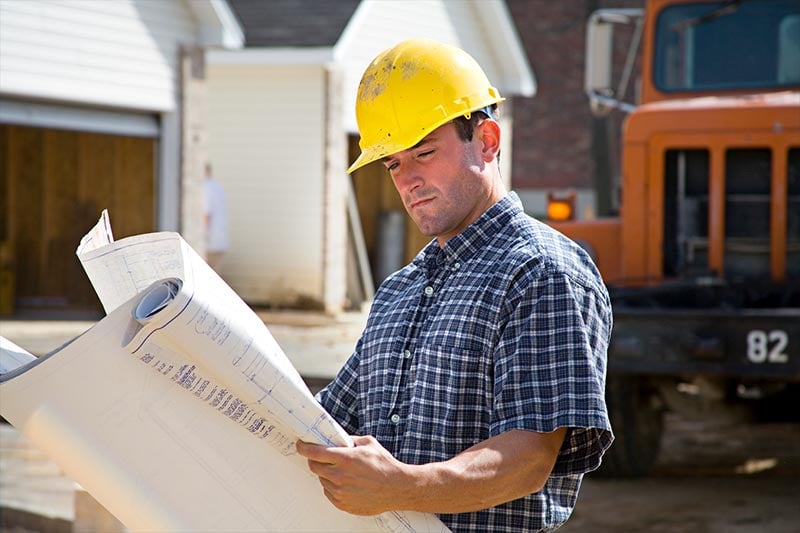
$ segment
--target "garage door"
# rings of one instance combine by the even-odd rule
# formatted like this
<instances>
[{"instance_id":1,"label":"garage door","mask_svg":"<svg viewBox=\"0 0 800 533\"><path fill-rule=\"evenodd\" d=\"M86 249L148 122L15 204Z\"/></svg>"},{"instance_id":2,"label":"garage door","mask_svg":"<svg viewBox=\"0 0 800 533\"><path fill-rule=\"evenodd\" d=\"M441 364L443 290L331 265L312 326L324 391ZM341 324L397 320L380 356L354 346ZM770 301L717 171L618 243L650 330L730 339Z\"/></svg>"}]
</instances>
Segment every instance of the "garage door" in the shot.
<instances>
[{"instance_id":1,"label":"garage door","mask_svg":"<svg viewBox=\"0 0 800 533\"><path fill-rule=\"evenodd\" d=\"M0 219L0 250L7 283L3 290L4 308L7 313L13 302L13 312L18 314L30 311L100 313L101 307L74 253L80 238L96 221L102 209L108 208L116 238L155 230L155 169L156 139L147 136L112 134L95 131L80 131L34 125L0 124L0 205L3 215Z\"/></svg>"}]
</instances>

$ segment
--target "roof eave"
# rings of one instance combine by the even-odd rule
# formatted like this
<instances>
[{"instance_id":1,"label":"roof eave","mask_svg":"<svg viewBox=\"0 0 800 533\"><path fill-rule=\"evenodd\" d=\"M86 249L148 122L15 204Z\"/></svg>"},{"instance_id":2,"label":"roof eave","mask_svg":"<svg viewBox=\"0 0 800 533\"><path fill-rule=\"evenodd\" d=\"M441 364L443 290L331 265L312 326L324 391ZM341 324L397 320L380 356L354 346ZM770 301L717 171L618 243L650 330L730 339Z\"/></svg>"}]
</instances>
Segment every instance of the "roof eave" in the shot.
<instances>
[{"instance_id":1,"label":"roof eave","mask_svg":"<svg viewBox=\"0 0 800 533\"><path fill-rule=\"evenodd\" d=\"M245 41L244 32L235 15L226 0L193 0L186 3L199 22L199 45L204 47L211 48L239 49L243 47Z\"/></svg>"},{"instance_id":2,"label":"roof eave","mask_svg":"<svg viewBox=\"0 0 800 533\"><path fill-rule=\"evenodd\" d=\"M491 44L494 48L495 56L505 63L505 69L512 79L506 81L515 87L515 93L520 96L529 97L535 96L537 87L535 77L524 48L523 44L515 27L505 2L477 2L478 7L483 11L482 16L488 28L493 28Z\"/></svg>"}]
</instances>

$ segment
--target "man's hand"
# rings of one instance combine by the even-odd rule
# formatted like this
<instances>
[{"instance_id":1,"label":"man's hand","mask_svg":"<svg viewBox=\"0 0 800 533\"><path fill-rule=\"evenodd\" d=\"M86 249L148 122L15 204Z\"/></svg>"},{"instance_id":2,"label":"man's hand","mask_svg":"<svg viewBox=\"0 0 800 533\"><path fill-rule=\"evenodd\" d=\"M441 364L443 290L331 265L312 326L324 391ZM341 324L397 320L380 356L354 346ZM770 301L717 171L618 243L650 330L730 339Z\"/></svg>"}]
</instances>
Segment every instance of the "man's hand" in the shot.
<instances>
[{"instance_id":1,"label":"man's hand","mask_svg":"<svg viewBox=\"0 0 800 533\"><path fill-rule=\"evenodd\" d=\"M296 447L299 454L307 458L310 470L319 477L326 497L339 509L357 515L375 515L393 509L397 509L401 499L403 481L408 479L403 470L409 466L398 461L372 436L353 436L355 447L330 447L297 441Z\"/></svg>"}]
</instances>

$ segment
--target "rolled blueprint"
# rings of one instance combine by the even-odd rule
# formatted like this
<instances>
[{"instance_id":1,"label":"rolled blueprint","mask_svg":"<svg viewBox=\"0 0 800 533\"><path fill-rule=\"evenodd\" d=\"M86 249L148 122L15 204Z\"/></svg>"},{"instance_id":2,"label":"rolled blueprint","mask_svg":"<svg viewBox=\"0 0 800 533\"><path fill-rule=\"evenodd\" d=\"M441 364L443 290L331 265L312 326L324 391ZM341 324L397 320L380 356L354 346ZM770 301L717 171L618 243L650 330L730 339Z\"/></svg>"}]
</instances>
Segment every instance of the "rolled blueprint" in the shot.
<instances>
[{"instance_id":1,"label":"rolled blueprint","mask_svg":"<svg viewBox=\"0 0 800 533\"><path fill-rule=\"evenodd\" d=\"M55 351L33 361L4 340L0 345L2 365L16 368L0 375L0 413L132 531L153 532L336 532L443 533L449 530L432 514L394 511L371 517L350 515L335 508L325 497L318 480L293 448L297 439L332 445L351 445L351 438L320 406L268 330L267 326L176 233L166 232L137 236L95 247L84 247L79 256L108 315L80 336Z\"/></svg>"},{"instance_id":2,"label":"rolled blueprint","mask_svg":"<svg viewBox=\"0 0 800 533\"><path fill-rule=\"evenodd\" d=\"M141 299L134 309L133 316L140 324L145 325L162 310L166 307L173 301L180 290L183 284L181 280L176 278L161 280L157 282L146 291Z\"/></svg>"}]
</instances>

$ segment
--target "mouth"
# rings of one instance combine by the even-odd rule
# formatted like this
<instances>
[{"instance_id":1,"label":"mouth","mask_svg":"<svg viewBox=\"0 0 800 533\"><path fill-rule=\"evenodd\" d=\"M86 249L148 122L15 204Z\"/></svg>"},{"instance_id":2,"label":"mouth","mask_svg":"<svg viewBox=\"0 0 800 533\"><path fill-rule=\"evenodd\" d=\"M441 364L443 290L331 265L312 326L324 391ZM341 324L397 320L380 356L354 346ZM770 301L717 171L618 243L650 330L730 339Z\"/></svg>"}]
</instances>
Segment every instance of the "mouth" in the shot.
<instances>
[{"instance_id":1,"label":"mouth","mask_svg":"<svg viewBox=\"0 0 800 533\"><path fill-rule=\"evenodd\" d=\"M409 205L409 209L415 209L422 206L427 204L433 201L435 199L432 197L426 197L428 198L424 198L412 201Z\"/></svg>"}]
</instances>

